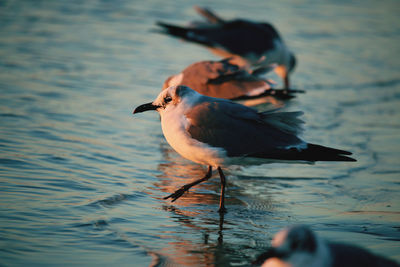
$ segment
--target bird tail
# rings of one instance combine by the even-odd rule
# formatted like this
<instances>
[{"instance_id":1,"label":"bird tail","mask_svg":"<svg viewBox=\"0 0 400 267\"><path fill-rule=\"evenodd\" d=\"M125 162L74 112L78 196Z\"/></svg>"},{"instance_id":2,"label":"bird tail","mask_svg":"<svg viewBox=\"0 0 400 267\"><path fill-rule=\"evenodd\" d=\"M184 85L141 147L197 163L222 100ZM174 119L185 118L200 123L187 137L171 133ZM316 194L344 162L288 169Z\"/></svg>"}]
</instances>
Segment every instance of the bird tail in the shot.
<instances>
[{"instance_id":1,"label":"bird tail","mask_svg":"<svg viewBox=\"0 0 400 267\"><path fill-rule=\"evenodd\" d=\"M297 94L301 94L306 92L304 90L290 89L268 89L261 94L254 96L245 96L237 98L240 100L251 99L255 99L266 96L271 96L277 99L285 100L294 98Z\"/></svg>"},{"instance_id":2,"label":"bird tail","mask_svg":"<svg viewBox=\"0 0 400 267\"><path fill-rule=\"evenodd\" d=\"M198 14L199 13L202 16L209 22L212 24L223 24L225 21L209 9L204 7L194 6L194 8Z\"/></svg>"},{"instance_id":3,"label":"bird tail","mask_svg":"<svg viewBox=\"0 0 400 267\"><path fill-rule=\"evenodd\" d=\"M170 36L181 38L187 41L188 41L208 46L212 45L211 44L208 40L208 39L203 36L198 34L196 30L196 29L182 27L162 22L156 22L157 25L163 28L160 32L162 33L172 35Z\"/></svg>"},{"instance_id":4,"label":"bird tail","mask_svg":"<svg viewBox=\"0 0 400 267\"><path fill-rule=\"evenodd\" d=\"M298 151L298 156L300 156L302 160L310 161L314 162L315 161L343 161L354 162L357 160L348 156L353 154L352 153L348 151L332 148L314 144L308 143L306 149L302 149L299 153Z\"/></svg>"},{"instance_id":5,"label":"bird tail","mask_svg":"<svg viewBox=\"0 0 400 267\"><path fill-rule=\"evenodd\" d=\"M188 36L188 29L183 27L173 25L158 21L156 24L157 25L163 28L162 29L161 33L169 34L170 35L181 38L188 39L187 34Z\"/></svg>"}]
</instances>

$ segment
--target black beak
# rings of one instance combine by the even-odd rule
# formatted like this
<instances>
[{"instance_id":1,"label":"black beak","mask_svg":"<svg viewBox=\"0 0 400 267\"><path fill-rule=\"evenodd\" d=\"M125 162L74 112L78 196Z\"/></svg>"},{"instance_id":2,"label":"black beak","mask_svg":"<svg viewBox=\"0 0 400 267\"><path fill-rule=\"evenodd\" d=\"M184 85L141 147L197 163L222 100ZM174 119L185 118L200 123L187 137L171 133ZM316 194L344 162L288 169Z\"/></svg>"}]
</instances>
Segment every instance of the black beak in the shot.
<instances>
[{"instance_id":1,"label":"black beak","mask_svg":"<svg viewBox=\"0 0 400 267\"><path fill-rule=\"evenodd\" d=\"M150 110L156 110L161 106L155 105L154 105L151 103L147 103L142 105L141 105L136 108L133 112L133 114L138 113L139 113Z\"/></svg>"}]
</instances>

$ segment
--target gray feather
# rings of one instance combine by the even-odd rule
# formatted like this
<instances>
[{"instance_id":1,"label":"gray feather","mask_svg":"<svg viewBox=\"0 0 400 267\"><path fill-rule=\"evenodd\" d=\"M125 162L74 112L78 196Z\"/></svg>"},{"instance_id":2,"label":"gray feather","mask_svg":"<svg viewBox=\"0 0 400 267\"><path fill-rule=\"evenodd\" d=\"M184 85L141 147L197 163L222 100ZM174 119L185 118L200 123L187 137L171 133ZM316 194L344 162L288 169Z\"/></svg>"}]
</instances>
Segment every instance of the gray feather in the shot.
<instances>
[{"instance_id":1,"label":"gray feather","mask_svg":"<svg viewBox=\"0 0 400 267\"><path fill-rule=\"evenodd\" d=\"M288 147L299 145L304 142L295 135L297 127L290 127L289 122L294 121L298 114L294 113L285 113L288 115L276 115L276 113L258 113L257 111L242 105L220 99L212 98L203 96L201 101L188 112L184 115L189 119L190 123L187 129L192 138L215 147L220 147L227 151L228 156L240 156L261 155L265 156L269 151L275 154L279 150L284 150ZM271 122L267 121L267 118L271 118Z\"/></svg>"},{"instance_id":2,"label":"gray feather","mask_svg":"<svg viewBox=\"0 0 400 267\"><path fill-rule=\"evenodd\" d=\"M300 134L304 131L303 130L302 126L305 122L298 118L299 117L303 115L303 112L299 111L295 112L277 112L277 110L270 110L272 111L267 111L260 113L260 114L265 122L266 123L276 128L288 133L296 135Z\"/></svg>"}]
</instances>

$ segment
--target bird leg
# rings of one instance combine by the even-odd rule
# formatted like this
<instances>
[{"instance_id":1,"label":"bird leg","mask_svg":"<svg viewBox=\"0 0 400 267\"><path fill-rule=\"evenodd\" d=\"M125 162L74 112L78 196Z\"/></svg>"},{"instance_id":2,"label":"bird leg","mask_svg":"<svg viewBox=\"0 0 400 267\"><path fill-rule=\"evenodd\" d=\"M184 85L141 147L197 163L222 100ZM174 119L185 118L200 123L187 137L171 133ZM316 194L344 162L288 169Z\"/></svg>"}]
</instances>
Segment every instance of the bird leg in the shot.
<instances>
[{"instance_id":1,"label":"bird leg","mask_svg":"<svg viewBox=\"0 0 400 267\"><path fill-rule=\"evenodd\" d=\"M220 176L221 184L221 190L220 199L219 212L221 213L225 213L226 211L226 209L224 203L225 187L226 183L226 179L224 174L221 168L222 167L219 167L217 168Z\"/></svg>"},{"instance_id":2,"label":"bird leg","mask_svg":"<svg viewBox=\"0 0 400 267\"><path fill-rule=\"evenodd\" d=\"M289 76L286 72L286 74L284 78L284 89L289 89L290 84L289 83Z\"/></svg>"},{"instance_id":3,"label":"bird leg","mask_svg":"<svg viewBox=\"0 0 400 267\"><path fill-rule=\"evenodd\" d=\"M202 178L194 181L194 182L187 184L184 185L179 189L173 193L166 197L163 198L165 199L172 198L172 202L176 201L179 198L187 191L192 187L200 183L208 180L212 175L212 166L209 166L206 175Z\"/></svg>"},{"instance_id":4,"label":"bird leg","mask_svg":"<svg viewBox=\"0 0 400 267\"><path fill-rule=\"evenodd\" d=\"M284 89L289 89L290 86L289 81L289 73L286 67L287 66L281 65L277 65L274 70L277 75L283 79L284 87Z\"/></svg>"}]
</instances>

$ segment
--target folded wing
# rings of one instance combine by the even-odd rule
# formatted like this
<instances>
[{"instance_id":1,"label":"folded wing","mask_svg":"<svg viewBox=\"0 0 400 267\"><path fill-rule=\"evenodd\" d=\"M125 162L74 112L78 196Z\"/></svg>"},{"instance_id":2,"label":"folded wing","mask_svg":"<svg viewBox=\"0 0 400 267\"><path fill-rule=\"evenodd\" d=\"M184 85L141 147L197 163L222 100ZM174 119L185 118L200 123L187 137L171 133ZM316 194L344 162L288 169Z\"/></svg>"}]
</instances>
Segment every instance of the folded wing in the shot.
<instances>
[{"instance_id":1,"label":"folded wing","mask_svg":"<svg viewBox=\"0 0 400 267\"><path fill-rule=\"evenodd\" d=\"M301 124L303 123L298 117L303 113L299 112L282 112L272 111L260 113L250 108L228 101L206 97L203 97L205 101L201 101L185 114L189 122L187 129L192 138L215 147L219 147L224 149L229 157L252 157L281 160L328 161L356 161L345 155L351 155L351 153L346 151L313 144L308 144L302 140L297 136L301 131Z\"/></svg>"}]
</instances>

